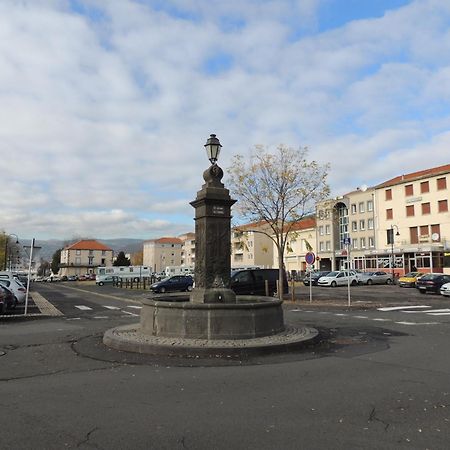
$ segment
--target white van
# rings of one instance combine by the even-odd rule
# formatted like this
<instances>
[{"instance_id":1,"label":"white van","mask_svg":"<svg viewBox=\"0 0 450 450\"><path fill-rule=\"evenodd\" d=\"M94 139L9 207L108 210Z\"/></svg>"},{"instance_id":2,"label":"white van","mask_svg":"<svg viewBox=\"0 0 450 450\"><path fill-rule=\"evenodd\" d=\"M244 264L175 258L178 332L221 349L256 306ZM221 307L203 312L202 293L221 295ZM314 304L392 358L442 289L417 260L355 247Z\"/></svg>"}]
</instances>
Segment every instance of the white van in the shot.
<instances>
[{"instance_id":1,"label":"white van","mask_svg":"<svg viewBox=\"0 0 450 450\"><path fill-rule=\"evenodd\" d=\"M17 303L24 303L26 295L26 289L23 285L19 280L17 274L8 271L0 272L0 283L9 288L13 293L16 299Z\"/></svg>"}]
</instances>

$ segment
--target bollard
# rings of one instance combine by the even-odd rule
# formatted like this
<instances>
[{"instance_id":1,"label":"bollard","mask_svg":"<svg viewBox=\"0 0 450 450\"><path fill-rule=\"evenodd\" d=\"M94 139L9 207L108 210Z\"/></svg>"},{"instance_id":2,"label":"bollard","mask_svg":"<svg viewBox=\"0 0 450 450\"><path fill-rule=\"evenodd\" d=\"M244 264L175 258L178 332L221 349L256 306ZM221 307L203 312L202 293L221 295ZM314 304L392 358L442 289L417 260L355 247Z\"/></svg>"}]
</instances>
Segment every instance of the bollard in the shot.
<instances>
[{"instance_id":1,"label":"bollard","mask_svg":"<svg viewBox=\"0 0 450 450\"><path fill-rule=\"evenodd\" d=\"M265 295L268 296L269 296L269 282L267 279L263 282L265 282Z\"/></svg>"},{"instance_id":2,"label":"bollard","mask_svg":"<svg viewBox=\"0 0 450 450\"><path fill-rule=\"evenodd\" d=\"M292 302L295 302L295 282L293 278L291 281L291 298Z\"/></svg>"}]
</instances>

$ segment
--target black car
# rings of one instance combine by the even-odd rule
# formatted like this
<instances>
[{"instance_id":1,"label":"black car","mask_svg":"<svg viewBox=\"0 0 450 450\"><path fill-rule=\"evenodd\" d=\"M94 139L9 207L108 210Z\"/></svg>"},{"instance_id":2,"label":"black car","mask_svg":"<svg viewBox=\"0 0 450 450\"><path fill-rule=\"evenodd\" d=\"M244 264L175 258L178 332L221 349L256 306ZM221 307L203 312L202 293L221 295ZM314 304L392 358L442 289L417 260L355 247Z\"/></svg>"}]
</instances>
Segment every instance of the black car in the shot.
<instances>
[{"instance_id":1,"label":"black car","mask_svg":"<svg viewBox=\"0 0 450 450\"><path fill-rule=\"evenodd\" d=\"M279 277L279 269L247 269L245 270L240 270L233 273L231 277L231 289L238 295L257 295L266 296L266 284L267 286L269 296L273 296L276 291L277 293L277 284ZM284 274L283 287L283 292L288 294L288 284L286 274Z\"/></svg>"},{"instance_id":2,"label":"black car","mask_svg":"<svg viewBox=\"0 0 450 450\"><path fill-rule=\"evenodd\" d=\"M428 292L435 293L439 294L441 286L446 283L450 282L450 275L446 275L439 273L429 273L417 279L416 283L416 287L422 295Z\"/></svg>"},{"instance_id":3,"label":"black car","mask_svg":"<svg viewBox=\"0 0 450 450\"><path fill-rule=\"evenodd\" d=\"M7 309L12 308L16 306L16 301L13 293L6 286L0 285L0 315L5 314Z\"/></svg>"},{"instance_id":4,"label":"black car","mask_svg":"<svg viewBox=\"0 0 450 450\"><path fill-rule=\"evenodd\" d=\"M176 275L164 279L158 282L151 285L150 290L156 293L161 293L179 291L191 291L193 287L194 279L190 276Z\"/></svg>"},{"instance_id":5,"label":"black car","mask_svg":"<svg viewBox=\"0 0 450 450\"><path fill-rule=\"evenodd\" d=\"M328 275L331 271L318 271L316 272L312 272L311 274L307 273L304 277L302 281L305 286L309 286L310 282L310 277L311 279L311 283L314 287L318 285L318 281L320 277Z\"/></svg>"}]
</instances>

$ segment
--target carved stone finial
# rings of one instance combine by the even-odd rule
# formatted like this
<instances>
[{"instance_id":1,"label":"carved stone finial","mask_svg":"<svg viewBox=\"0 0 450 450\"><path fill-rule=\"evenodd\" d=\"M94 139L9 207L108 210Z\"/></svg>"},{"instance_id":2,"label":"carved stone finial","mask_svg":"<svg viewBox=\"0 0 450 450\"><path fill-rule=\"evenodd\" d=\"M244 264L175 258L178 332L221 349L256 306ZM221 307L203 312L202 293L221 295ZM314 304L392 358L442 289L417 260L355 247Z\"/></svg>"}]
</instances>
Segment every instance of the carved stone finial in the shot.
<instances>
[{"instance_id":1,"label":"carved stone finial","mask_svg":"<svg viewBox=\"0 0 450 450\"><path fill-rule=\"evenodd\" d=\"M223 178L224 172L218 165L214 164L204 171L203 176L203 177L205 181L208 185L222 185L221 180Z\"/></svg>"}]
</instances>

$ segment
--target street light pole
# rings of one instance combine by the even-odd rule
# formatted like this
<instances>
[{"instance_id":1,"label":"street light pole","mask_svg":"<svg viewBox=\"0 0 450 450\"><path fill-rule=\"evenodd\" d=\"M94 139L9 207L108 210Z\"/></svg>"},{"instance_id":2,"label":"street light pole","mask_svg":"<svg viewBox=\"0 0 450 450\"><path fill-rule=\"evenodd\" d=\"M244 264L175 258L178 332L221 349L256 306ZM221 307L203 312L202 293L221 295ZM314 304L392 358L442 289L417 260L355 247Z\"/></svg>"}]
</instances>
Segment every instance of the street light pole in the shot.
<instances>
[{"instance_id":1,"label":"street light pole","mask_svg":"<svg viewBox=\"0 0 450 450\"><path fill-rule=\"evenodd\" d=\"M390 235L391 241L391 265L392 283L396 282L395 281L395 272L394 268L395 264L394 249L394 228L397 230L396 235L397 236L401 235L400 234L397 225L391 224L391 231Z\"/></svg>"}]
</instances>

